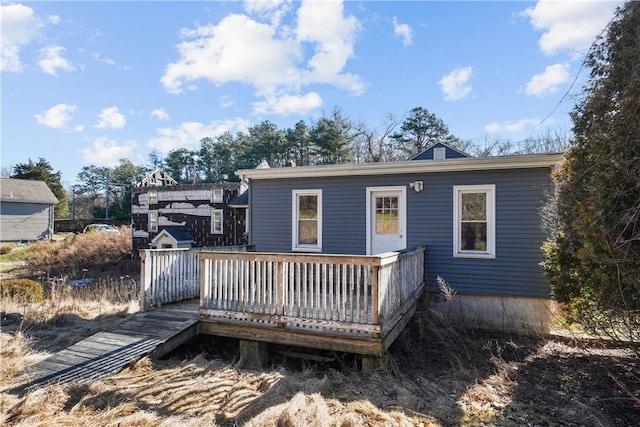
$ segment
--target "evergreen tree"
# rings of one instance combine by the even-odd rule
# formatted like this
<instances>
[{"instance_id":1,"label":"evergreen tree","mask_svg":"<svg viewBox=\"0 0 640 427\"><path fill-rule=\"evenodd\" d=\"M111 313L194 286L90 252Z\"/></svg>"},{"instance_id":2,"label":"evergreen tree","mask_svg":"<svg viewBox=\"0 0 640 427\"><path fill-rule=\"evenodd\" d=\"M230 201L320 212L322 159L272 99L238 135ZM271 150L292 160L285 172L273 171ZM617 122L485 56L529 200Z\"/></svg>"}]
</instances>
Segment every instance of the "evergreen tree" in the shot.
<instances>
[{"instance_id":1,"label":"evergreen tree","mask_svg":"<svg viewBox=\"0 0 640 427\"><path fill-rule=\"evenodd\" d=\"M68 196L61 183L61 174L59 171L54 173L51 165L44 158L40 158L35 164L30 158L27 163L17 164L14 168L11 178L34 180L40 180L45 182L59 201L54 210L55 214L55 218L69 218L70 212L68 202Z\"/></svg>"},{"instance_id":2,"label":"evergreen tree","mask_svg":"<svg viewBox=\"0 0 640 427\"><path fill-rule=\"evenodd\" d=\"M438 142L446 143L455 147L459 144L459 140L450 134L448 126L434 114L422 107L415 107L408 114L401 124L400 131L390 136L395 142L396 149L408 158L420 153L426 149L431 145Z\"/></svg>"},{"instance_id":3,"label":"evergreen tree","mask_svg":"<svg viewBox=\"0 0 640 427\"><path fill-rule=\"evenodd\" d=\"M351 121L342 114L340 110L335 108L330 117L322 117L313 127L310 132L310 141L312 145L316 164L329 164L346 163L351 161L352 141L351 131L352 127Z\"/></svg>"},{"instance_id":4,"label":"evergreen tree","mask_svg":"<svg viewBox=\"0 0 640 427\"><path fill-rule=\"evenodd\" d=\"M640 2L627 2L618 12L605 37L598 39L588 55L586 63L592 70L582 98L572 112L574 139L566 153L565 160L557 173L557 195L551 207L558 212L550 240L544 245L545 259L543 266L550 279L555 299L572 307L575 318L591 331L601 333L605 332L613 337L640 341Z\"/></svg>"}]
</instances>

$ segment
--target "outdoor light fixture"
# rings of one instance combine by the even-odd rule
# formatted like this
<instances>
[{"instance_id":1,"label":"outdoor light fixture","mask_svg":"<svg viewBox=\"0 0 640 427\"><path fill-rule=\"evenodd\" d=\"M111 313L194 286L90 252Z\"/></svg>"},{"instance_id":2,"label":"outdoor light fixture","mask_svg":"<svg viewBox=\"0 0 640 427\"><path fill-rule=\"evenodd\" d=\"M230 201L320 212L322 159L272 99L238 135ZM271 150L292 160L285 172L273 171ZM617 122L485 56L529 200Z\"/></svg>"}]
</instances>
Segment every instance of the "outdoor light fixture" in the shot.
<instances>
[{"instance_id":1,"label":"outdoor light fixture","mask_svg":"<svg viewBox=\"0 0 640 427\"><path fill-rule=\"evenodd\" d=\"M410 183L409 184L410 188L411 188L417 193L418 193L423 190L424 186L423 181L415 181Z\"/></svg>"}]
</instances>

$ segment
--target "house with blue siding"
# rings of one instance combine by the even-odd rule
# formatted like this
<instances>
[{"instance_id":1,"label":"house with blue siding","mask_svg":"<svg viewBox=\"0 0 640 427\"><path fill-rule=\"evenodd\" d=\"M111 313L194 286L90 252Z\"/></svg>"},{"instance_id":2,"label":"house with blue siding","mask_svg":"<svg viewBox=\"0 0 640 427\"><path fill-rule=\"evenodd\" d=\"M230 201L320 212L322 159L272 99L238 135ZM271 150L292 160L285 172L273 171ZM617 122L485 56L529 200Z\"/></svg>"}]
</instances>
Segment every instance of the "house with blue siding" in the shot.
<instances>
[{"instance_id":1,"label":"house with blue siding","mask_svg":"<svg viewBox=\"0 0 640 427\"><path fill-rule=\"evenodd\" d=\"M444 145L434 147L411 160L399 162L349 164L240 170L235 173L248 184L248 225L249 241L259 252L343 254L369 255L426 245L425 272L429 294L438 301L444 281L455 294L450 300L433 305L443 314L458 322L510 330L548 332L550 320L550 286L539 265L542 259L540 248L545 238L541 225L540 210L554 186L550 174L562 158L560 154L528 155L474 158Z\"/></svg>"}]
</instances>

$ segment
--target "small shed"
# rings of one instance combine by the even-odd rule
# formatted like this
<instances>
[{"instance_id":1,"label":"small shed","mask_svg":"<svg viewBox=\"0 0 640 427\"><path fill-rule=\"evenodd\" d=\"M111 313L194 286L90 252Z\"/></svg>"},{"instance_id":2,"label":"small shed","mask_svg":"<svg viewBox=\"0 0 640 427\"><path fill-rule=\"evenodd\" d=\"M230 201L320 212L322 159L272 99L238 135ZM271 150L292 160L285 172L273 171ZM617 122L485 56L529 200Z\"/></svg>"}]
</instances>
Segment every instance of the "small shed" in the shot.
<instances>
[{"instance_id":1,"label":"small shed","mask_svg":"<svg viewBox=\"0 0 640 427\"><path fill-rule=\"evenodd\" d=\"M171 249L184 248L191 248L192 244L194 240L192 236L181 227L164 227L151 242L151 248L166 249L173 248Z\"/></svg>"},{"instance_id":2,"label":"small shed","mask_svg":"<svg viewBox=\"0 0 640 427\"><path fill-rule=\"evenodd\" d=\"M54 207L59 201L44 181L7 178L0 178L0 241L33 241L43 239L49 239L53 236L54 224Z\"/></svg>"}]
</instances>

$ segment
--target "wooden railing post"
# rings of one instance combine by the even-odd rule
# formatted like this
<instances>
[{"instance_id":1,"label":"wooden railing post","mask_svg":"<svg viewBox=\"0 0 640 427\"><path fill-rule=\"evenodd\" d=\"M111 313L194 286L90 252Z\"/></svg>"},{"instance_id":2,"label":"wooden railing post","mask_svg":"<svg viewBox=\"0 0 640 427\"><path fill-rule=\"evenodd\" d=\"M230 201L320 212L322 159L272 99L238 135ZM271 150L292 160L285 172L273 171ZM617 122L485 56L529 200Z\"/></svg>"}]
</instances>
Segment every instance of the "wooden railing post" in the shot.
<instances>
[{"instance_id":1,"label":"wooden railing post","mask_svg":"<svg viewBox=\"0 0 640 427\"><path fill-rule=\"evenodd\" d=\"M372 322L375 326L379 324L380 303L381 297L380 299L379 291L380 273L381 269L379 265L374 265L370 268L372 268L371 281L372 279Z\"/></svg>"},{"instance_id":2,"label":"wooden railing post","mask_svg":"<svg viewBox=\"0 0 640 427\"><path fill-rule=\"evenodd\" d=\"M275 303L276 307L276 315L284 315L284 288L285 284L284 275L284 262L280 261L276 261L276 299Z\"/></svg>"},{"instance_id":3,"label":"wooden railing post","mask_svg":"<svg viewBox=\"0 0 640 427\"><path fill-rule=\"evenodd\" d=\"M146 251L142 250L139 253L141 261L141 271L139 297L139 308L142 312L146 311L147 306L146 301L146 290L148 286L147 280L149 276L146 270Z\"/></svg>"}]
</instances>

